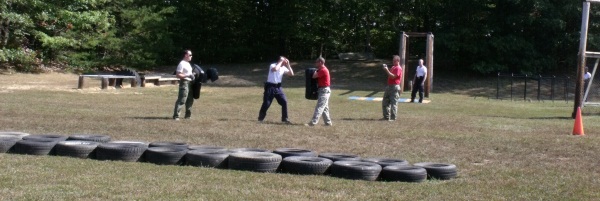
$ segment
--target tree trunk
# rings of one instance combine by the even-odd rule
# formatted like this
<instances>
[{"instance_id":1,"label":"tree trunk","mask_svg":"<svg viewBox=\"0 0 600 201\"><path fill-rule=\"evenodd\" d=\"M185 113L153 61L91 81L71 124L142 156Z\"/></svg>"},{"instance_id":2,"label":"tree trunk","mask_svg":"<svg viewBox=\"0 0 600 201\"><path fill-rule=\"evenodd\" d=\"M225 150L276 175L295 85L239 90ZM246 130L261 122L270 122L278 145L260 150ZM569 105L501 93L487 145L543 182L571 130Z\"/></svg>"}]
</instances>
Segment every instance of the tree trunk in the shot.
<instances>
[{"instance_id":1,"label":"tree trunk","mask_svg":"<svg viewBox=\"0 0 600 201\"><path fill-rule=\"evenodd\" d=\"M9 29L10 21L8 20L3 20L1 21L0 22L0 48L4 48L8 44L9 34Z\"/></svg>"}]
</instances>

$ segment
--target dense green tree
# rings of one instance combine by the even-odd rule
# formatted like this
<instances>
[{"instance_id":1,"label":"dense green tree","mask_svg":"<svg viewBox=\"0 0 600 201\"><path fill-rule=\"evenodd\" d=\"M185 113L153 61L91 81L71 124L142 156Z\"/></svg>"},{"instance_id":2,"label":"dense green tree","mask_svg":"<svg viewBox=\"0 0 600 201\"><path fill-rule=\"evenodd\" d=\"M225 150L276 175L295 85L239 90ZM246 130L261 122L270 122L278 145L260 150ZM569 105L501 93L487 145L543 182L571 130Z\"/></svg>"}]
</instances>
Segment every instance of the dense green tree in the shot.
<instances>
[{"instance_id":1,"label":"dense green tree","mask_svg":"<svg viewBox=\"0 0 600 201\"><path fill-rule=\"evenodd\" d=\"M447 68L485 73L504 72L539 73L556 71L575 64L579 39L582 1L540 0L283 0L85 0L5 0L0 4L0 64L20 66L34 65L44 62L56 62L83 69L111 66L146 68L175 63L180 59L180 52L185 49L194 50L194 63L240 62L273 60L277 55L286 55L295 59L313 59L320 55L333 59L339 52L371 52L381 59L397 53L400 32L433 32L435 36L435 63ZM594 4L592 11L588 49L600 49L600 38L595 33L600 32L600 13ZM410 57L424 57L425 40L410 40Z\"/></svg>"}]
</instances>

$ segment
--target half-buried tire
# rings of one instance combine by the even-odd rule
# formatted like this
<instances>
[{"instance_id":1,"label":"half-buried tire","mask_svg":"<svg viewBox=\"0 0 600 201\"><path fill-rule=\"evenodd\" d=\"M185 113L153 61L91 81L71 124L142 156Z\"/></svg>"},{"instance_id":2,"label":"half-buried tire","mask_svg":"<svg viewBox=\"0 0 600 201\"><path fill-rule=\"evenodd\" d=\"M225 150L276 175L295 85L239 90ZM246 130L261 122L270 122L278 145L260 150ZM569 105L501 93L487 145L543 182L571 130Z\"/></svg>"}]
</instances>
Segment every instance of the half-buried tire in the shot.
<instances>
[{"instance_id":1,"label":"half-buried tire","mask_svg":"<svg viewBox=\"0 0 600 201\"><path fill-rule=\"evenodd\" d=\"M80 141L88 141L104 143L109 142L111 139L111 137L107 135L86 134L75 134L70 136L69 136L67 140Z\"/></svg>"},{"instance_id":2,"label":"half-buried tire","mask_svg":"<svg viewBox=\"0 0 600 201\"><path fill-rule=\"evenodd\" d=\"M326 173L329 169L333 162L331 160L324 158L309 156L291 156L283 158L281 165L281 170L286 173L306 175L322 175Z\"/></svg>"},{"instance_id":3,"label":"half-buried tire","mask_svg":"<svg viewBox=\"0 0 600 201\"><path fill-rule=\"evenodd\" d=\"M181 142L153 142L149 144L149 147L171 147L184 149L188 149L188 147L187 143Z\"/></svg>"},{"instance_id":4,"label":"half-buried tire","mask_svg":"<svg viewBox=\"0 0 600 201\"><path fill-rule=\"evenodd\" d=\"M0 137L13 137L21 139L25 136L31 135L29 133L17 132L0 132Z\"/></svg>"},{"instance_id":5,"label":"half-buried tire","mask_svg":"<svg viewBox=\"0 0 600 201\"><path fill-rule=\"evenodd\" d=\"M383 167L375 163L358 161L335 161L331 167L331 176L342 178L349 179L357 180L376 181Z\"/></svg>"},{"instance_id":6,"label":"half-buried tire","mask_svg":"<svg viewBox=\"0 0 600 201\"><path fill-rule=\"evenodd\" d=\"M112 160L129 162L133 162L142 161L142 156L147 149L147 145L140 143L118 143L111 142L107 143L101 144L96 148L96 159L101 160Z\"/></svg>"},{"instance_id":7,"label":"half-buried tire","mask_svg":"<svg viewBox=\"0 0 600 201\"><path fill-rule=\"evenodd\" d=\"M281 156L277 154L264 152L238 152L229 154L229 168L235 170L242 170L258 172L276 172L282 160Z\"/></svg>"},{"instance_id":8,"label":"half-buried tire","mask_svg":"<svg viewBox=\"0 0 600 201\"><path fill-rule=\"evenodd\" d=\"M44 141L49 140L60 141L64 141L68 139L68 136L57 135L53 134L42 134L38 135L31 135L25 136L21 139L26 140L42 140Z\"/></svg>"},{"instance_id":9,"label":"half-buried tire","mask_svg":"<svg viewBox=\"0 0 600 201\"><path fill-rule=\"evenodd\" d=\"M360 157L358 155L342 153L323 153L319 154L319 158L320 157L329 159L335 162L336 161L359 161L360 159Z\"/></svg>"},{"instance_id":10,"label":"half-buried tire","mask_svg":"<svg viewBox=\"0 0 600 201\"><path fill-rule=\"evenodd\" d=\"M408 161L401 159L383 158L362 158L361 161L377 163L383 167L395 165L393 166L406 166L410 165Z\"/></svg>"},{"instance_id":11,"label":"half-buried tire","mask_svg":"<svg viewBox=\"0 0 600 201\"><path fill-rule=\"evenodd\" d=\"M70 141L62 141L57 143L55 147L56 155L60 156L64 156L80 158L95 158L95 149L101 144L100 142L88 141L68 140Z\"/></svg>"},{"instance_id":12,"label":"half-buried tire","mask_svg":"<svg viewBox=\"0 0 600 201\"><path fill-rule=\"evenodd\" d=\"M417 166L395 165L391 165L393 166L388 166L384 167L380 175L380 179L384 181L391 181L412 182L419 182L423 181L427 179L427 172L424 168Z\"/></svg>"},{"instance_id":13,"label":"half-buried tire","mask_svg":"<svg viewBox=\"0 0 600 201\"><path fill-rule=\"evenodd\" d=\"M186 153L185 158L187 164L193 166L200 167L204 167L219 168L224 169L228 168L228 159L229 155L234 152L225 150L209 151L202 149L196 150L191 150Z\"/></svg>"},{"instance_id":14,"label":"half-buried tire","mask_svg":"<svg viewBox=\"0 0 600 201\"><path fill-rule=\"evenodd\" d=\"M5 153L12 152L13 150L13 148L16 143L17 142L21 140L19 137L4 137L0 136L0 153Z\"/></svg>"},{"instance_id":15,"label":"half-buried tire","mask_svg":"<svg viewBox=\"0 0 600 201\"><path fill-rule=\"evenodd\" d=\"M184 155L187 153L188 149L179 147L169 146L162 147L149 147L146 151L144 155L146 161L152 163L160 165L179 165L183 163Z\"/></svg>"},{"instance_id":16,"label":"half-buried tire","mask_svg":"<svg viewBox=\"0 0 600 201\"><path fill-rule=\"evenodd\" d=\"M457 168L456 166L452 164L440 163L427 162L424 162L420 163L416 163L413 165L423 167L427 172L428 178L432 179L447 180L454 178L457 176Z\"/></svg>"},{"instance_id":17,"label":"half-buried tire","mask_svg":"<svg viewBox=\"0 0 600 201\"><path fill-rule=\"evenodd\" d=\"M50 155L54 154L54 149L55 145L59 142L55 139L49 138L31 138L27 140L21 140L17 142L14 146L15 153L29 155Z\"/></svg>"},{"instance_id":18,"label":"half-buried tire","mask_svg":"<svg viewBox=\"0 0 600 201\"><path fill-rule=\"evenodd\" d=\"M283 159L284 158L291 156L299 156L316 157L318 154L315 152L310 150L298 148L277 148L272 152L281 155Z\"/></svg>"}]
</instances>

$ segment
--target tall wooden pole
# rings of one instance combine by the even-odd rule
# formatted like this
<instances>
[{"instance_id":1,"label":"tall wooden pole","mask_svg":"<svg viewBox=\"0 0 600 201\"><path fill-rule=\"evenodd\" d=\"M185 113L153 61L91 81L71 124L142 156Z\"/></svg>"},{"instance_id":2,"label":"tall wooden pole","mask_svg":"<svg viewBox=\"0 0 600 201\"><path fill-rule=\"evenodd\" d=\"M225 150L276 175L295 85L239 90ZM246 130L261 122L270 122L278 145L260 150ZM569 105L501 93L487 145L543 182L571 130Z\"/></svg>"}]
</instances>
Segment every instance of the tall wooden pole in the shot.
<instances>
[{"instance_id":1,"label":"tall wooden pole","mask_svg":"<svg viewBox=\"0 0 600 201\"><path fill-rule=\"evenodd\" d=\"M576 118L577 109L581 107L583 98L582 99L583 91L583 87L582 87L584 83L583 79L586 62L586 52L587 38L589 18L590 6L590 2L583 2L582 17L582 21L580 35L580 45L578 55L578 63L576 84L575 93L574 108L572 114L572 118Z\"/></svg>"},{"instance_id":2,"label":"tall wooden pole","mask_svg":"<svg viewBox=\"0 0 600 201\"><path fill-rule=\"evenodd\" d=\"M425 89L424 96L429 98L429 94L433 86L433 69L434 71L433 64L433 49L434 37L433 35L430 31L427 35L426 59L426 63L425 65L427 68L427 82L425 82L424 91Z\"/></svg>"},{"instance_id":3,"label":"tall wooden pole","mask_svg":"<svg viewBox=\"0 0 600 201\"><path fill-rule=\"evenodd\" d=\"M405 80L406 74L406 56L407 58L406 51L406 44L408 36L405 32L401 32L400 35L400 42L399 51L398 55L399 55L401 59L400 64L402 67L402 79L401 77L402 89L400 90L404 91L406 88Z\"/></svg>"}]
</instances>

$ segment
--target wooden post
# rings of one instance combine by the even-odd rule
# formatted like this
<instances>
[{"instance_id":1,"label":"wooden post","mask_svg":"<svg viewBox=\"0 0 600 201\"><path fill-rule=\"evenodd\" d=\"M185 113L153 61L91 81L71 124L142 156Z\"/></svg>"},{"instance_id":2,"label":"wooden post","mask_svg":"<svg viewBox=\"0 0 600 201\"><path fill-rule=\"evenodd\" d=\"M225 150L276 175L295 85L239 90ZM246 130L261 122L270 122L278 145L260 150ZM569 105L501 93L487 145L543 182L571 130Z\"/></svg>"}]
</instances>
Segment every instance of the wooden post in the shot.
<instances>
[{"instance_id":1,"label":"wooden post","mask_svg":"<svg viewBox=\"0 0 600 201\"><path fill-rule=\"evenodd\" d=\"M433 64L433 50L434 46L433 45L434 41L434 37L432 33L430 31L427 35L426 59L425 63L426 62L425 66L427 67L427 82L425 82L424 91L424 96L428 98L429 98L429 94L433 86L433 75L434 71Z\"/></svg>"},{"instance_id":2,"label":"wooden post","mask_svg":"<svg viewBox=\"0 0 600 201\"><path fill-rule=\"evenodd\" d=\"M131 87L133 88L137 86L136 79L135 78L131 78L130 81Z\"/></svg>"},{"instance_id":3,"label":"wooden post","mask_svg":"<svg viewBox=\"0 0 600 201\"><path fill-rule=\"evenodd\" d=\"M109 80L109 79L105 77L101 77L101 89L107 89L108 84Z\"/></svg>"},{"instance_id":4,"label":"wooden post","mask_svg":"<svg viewBox=\"0 0 600 201\"><path fill-rule=\"evenodd\" d=\"M400 64L402 67L402 74L401 83L402 83L401 87L401 91L404 91L406 88L405 79L407 70L406 63L406 44L408 36L408 35L405 34L405 32L401 32L400 35L400 44L399 51L398 55L399 55L401 59Z\"/></svg>"},{"instance_id":5,"label":"wooden post","mask_svg":"<svg viewBox=\"0 0 600 201\"><path fill-rule=\"evenodd\" d=\"M145 76L141 76L140 80L141 80L140 86L143 87L145 87Z\"/></svg>"},{"instance_id":6,"label":"wooden post","mask_svg":"<svg viewBox=\"0 0 600 201\"><path fill-rule=\"evenodd\" d=\"M576 84L575 93L574 108L572 114L572 118L576 118L577 109L581 107L583 98L582 99L583 86L583 80L584 70L586 63L586 52L587 38L589 18L590 6L590 2L583 2L582 17L582 21L580 35L580 44L578 56L578 63Z\"/></svg>"},{"instance_id":7,"label":"wooden post","mask_svg":"<svg viewBox=\"0 0 600 201\"><path fill-rule=\"evenodd\" d=\"M78 89L82 89L84 85L84 77L85 76L81 75L79 77L78 85Z\"/></svg>"},{"instance_id":8,"label":"wooden post","mask_svg":"<svg viewBox=\"0 0 600 201\"><path fill-rule=\"evenodd\" d=\"M116 89L115 82L116 84L116 79L114 78L108 78L108 85L112 87L115 87Z\"/></svg>"}]
</instances>

